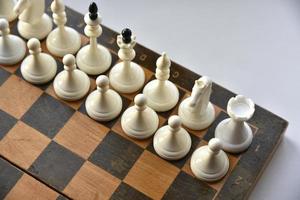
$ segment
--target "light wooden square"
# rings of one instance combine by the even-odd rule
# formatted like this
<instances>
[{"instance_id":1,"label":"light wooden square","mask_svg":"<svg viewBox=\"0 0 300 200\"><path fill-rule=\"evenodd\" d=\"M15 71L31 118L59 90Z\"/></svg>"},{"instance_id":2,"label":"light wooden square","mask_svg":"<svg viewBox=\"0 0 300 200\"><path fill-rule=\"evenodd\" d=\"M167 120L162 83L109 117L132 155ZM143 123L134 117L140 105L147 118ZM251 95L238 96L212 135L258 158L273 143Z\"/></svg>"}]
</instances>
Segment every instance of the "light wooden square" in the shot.
<instances>
[{"instance_id":1,"label":"light wooden square","mask_svg":"<svg viewBox=\"0 0 300 200\"><path fill-rule=\"evenodd\" d=\"M35 87L18 77L14 75L13 75L8 78L8 79L0 88L0 108L13 116L18 119L24 114L39 97L42 93L43 92L39 88Z\"/></svg>"},{"instance_id":2,"label":"light wooden square","mask_svg":"<svg viewBox=\"0 0 300 200\"><path fill-rule=\"evenodd\" d=\"M108 133L109 129L85 115L79 112L75 112L75 113L66 124L59 132L55 137L54 140L68 149L77 154L85 159L87 159L97 146L102 140L105 136Z\"/></svg>"},{"instance_id":3,"label":"light wooden square","mask_svg":"<svg viewBox=\"0 0 300 200\"><path fill-rule=\"evenodd\" d=\"M48 187L27 174L24 174L8 194L5 199L6 200L15 200L19 199L26 200L36 200L40 199L45 200L55 200L59 195L58 193Z\"/></svg>"},{"instance_id":4,"label":"light wooden square","mask_svg":"<svg viewBox=\"0 0 300 200\"><path fill-rule=\"evenodd\" d=\"M125 182L138 190L155 199L161 199L169 187L176 177L180 170L171 164L155 155L145 150L138 160L129 172L124 181Z\"/></svg>"},{"instance_id":5,"label":"light wooden square","mask_svg":"<svg viewBox=\"0 0 300 200\"><path fill-rule=\"evenodd\" d=\"M19 121L0 142L0 153L8 159L12 161L24 169L28 169L35 160L38 157L51 141L50 139L24 123Z\"/></svg>"},{"instance_id":6,"label":"light wooden square","mask_svg":"<svg viewBox=\"0 0 300 200\"><path fill-rule=\"evenodd\" d=\"M109 198L117 188L121 181L104 170L98 167L87 161L81 168L73 178L64 190L64 193L71 197L71 198L78 199L92 200L99 199L109 199Z\"/></svg>"}]
</instances>

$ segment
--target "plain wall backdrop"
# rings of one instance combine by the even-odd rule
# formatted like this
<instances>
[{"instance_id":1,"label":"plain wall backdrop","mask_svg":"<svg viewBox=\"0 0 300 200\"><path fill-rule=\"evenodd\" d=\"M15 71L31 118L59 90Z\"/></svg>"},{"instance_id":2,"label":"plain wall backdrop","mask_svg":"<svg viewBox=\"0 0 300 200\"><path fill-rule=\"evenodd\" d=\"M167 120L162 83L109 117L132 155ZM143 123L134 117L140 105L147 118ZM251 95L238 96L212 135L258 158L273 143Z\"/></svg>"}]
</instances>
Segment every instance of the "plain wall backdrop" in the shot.
<instances>
[{"instance_id":1,"label":"plain wall backdrop","mask_svg":"<svg viewBox=\"0 0 300 200\"><path fill-rule=\"evenodd\" d=\"M242 94L253 99L256 103L288 120L290 123L283 141L249 198L258 200L265 199L283 199L292 200L300 199L300 81L300 0L192 0L188 1L154 0L128 0L124 1L110 0L97 0L99 11L103 18L103 24L119 32L125 27L129 27L137 37L138 42L155 51L160 52L166 51L171 59L199 74L209 76L216 82L236 93ZM90 1L82 0L65 0L66 4L83 14L87 12Z\"/></svg>"}]
</instances>

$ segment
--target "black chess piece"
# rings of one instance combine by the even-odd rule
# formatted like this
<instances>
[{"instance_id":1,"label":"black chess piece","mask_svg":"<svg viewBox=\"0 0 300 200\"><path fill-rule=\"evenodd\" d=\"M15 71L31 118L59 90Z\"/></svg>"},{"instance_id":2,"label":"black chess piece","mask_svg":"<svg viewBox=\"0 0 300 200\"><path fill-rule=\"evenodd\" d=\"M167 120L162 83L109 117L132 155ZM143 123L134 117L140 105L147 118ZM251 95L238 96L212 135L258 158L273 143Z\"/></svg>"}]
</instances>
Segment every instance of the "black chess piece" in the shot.
<instances>
[{"instance_id":1,"label":"black chess piece","mask_svg":"<svg viewBox=\"0 0 300 200\"><path fill-rule=\"evenodd\" d=\"M131 42L131 38L132 34L131 30L128 28L124 28L126 29L123 29L121 33L123 41L123 42L127 44Z\"/></svg>"},{"instance_id":2,"label":"black chess piece","mask_svg":"<svg viewBox=\"0 0 300 200\"><path fill-rule=\"evenodd\" d=\"M94 2L92 2L89 7L89 16L91 20L96 20L98 17L98 8L96 3Z\"/></svg>"}]
</instances>

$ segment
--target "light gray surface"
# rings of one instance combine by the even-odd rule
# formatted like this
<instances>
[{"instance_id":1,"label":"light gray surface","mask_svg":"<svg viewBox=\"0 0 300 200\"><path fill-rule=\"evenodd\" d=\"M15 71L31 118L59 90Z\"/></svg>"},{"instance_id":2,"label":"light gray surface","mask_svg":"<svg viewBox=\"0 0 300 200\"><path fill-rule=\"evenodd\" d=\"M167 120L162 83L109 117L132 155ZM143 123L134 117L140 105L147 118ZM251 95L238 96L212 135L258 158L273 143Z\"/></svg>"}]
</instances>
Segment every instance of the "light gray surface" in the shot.
<instances>
[{"instance_id":1,"label":"light gray surface","mask_svg":"<svg viewBox=\"0 0 300 200\"><path fill-rule=\"evenodd\" d=\"M300 85L299 81L300 67L300 0L192 0L188 1L130 0L125 1L109 0L102 0L101 2L97 1L104 24L117 31L125 27L130 27L136 35L138 42L158 52L166 51L173 60L200 74L209 76L216 82L237 93L243 94L251 98L258 104L287 119L290 123L283 142L276 153L251 195L251 199L300 199L300 147L300 109L299 102ZM66 4L85 14L90 1L65 0Z\"/></svg>"}]
</instances>

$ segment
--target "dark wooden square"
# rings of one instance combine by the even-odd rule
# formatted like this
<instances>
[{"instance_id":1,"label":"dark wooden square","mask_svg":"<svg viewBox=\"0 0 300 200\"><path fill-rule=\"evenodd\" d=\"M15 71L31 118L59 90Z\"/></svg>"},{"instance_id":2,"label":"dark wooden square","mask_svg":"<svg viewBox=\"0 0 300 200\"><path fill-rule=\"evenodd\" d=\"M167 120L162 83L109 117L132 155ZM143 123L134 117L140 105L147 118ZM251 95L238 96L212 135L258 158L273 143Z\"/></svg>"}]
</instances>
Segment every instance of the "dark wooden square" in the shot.
<instances>
[{"instance_id":1,"label":"dark wooden square","mask_svg":"<svg viewBox=\"0 0 300 200\"><path fill-rule=\"evenodd\" d=\"M92 154L89 159L93 163L99 166L112 174L120 179L124 179L128 172L134 164L139 157L143 151L143 149L137 145L112 131L110 131L103 140L98 146Z\"/></svg>"},{"instance_id":2,"label":"dark wooden square","mask_svg":"<svg viewBox=\"0 0 300 200\"><path fill-rule=\"evenodd\" d=\"M0 159L0 199L4 199L4 198L10 191L21 177L23 173L12 165L6 161L1 158Z\"/></svg>"},{"instance_id":3,"label":"dark wooden square","mask_svg":"<svg viewBox=\"0 0 300 200\"><path fill-rule=\"evenodd\" d=\"M149 200L152 198L150 198L129 185L123 182L122 182L111 197L110 199L113 200Z\"/></svg>"},{"instance_id":4,"label":"dark wooden square","mask_svg":"<svg viewBox=\"0 0 300 200\"><path fill-rule=\"evenodd\" d=\"M18 119L16 119L10 115L0 109L0 120L1 124L0 129L0 140L7 134L12 127L16 124L17 120Z\"/></svg>"},{"instance_id":5,"label":"dark wooden square","mask_svg":"<svg viewBox=\"0 0 300 200\"><path fill-rule=\"evenodd\" d=\"M0 68L0 86L7 80L10 75L11 74L2 68Z\"/></svg>"},{"instance_id":6,"label":"dark wooden square","mask_svg":"<svg viewBox=\"0 0 300 200\"><path fill-rule=\"evenodd\" d=\"M80 168L84 162L84 160L78 156L67 149L60 145L55 142L51 142L42 153L31 166L29 169L29 171L38 177L52 186L62 191L65 187Z\"/></svg>"},{"instance_id":7,"label":"dark wooden square","mask_svg":"<svg viewBox=\"0 0 300 200\"><path fill-rule=\"evenodd\" d=\"M168 199L173 200L179 200L183 199L187 200L202 199L212 199L214 196L216 192L217 191L213 189L203 182L200 181L186 173L182 171L181 171L176 178L165 194L163 198L163 199L168 200Z\"/></svg>"},{"instance_id":8,"label":"dark wooden square","mask_svg":"<svg viewBox=\"0 0 300 200\"><path fill-rule=\"evenodd\" d=\"M60 102L46 93L44 93L32 106L25 114L22 118L22 122L23 121L32 127L35 128L50 138L53 138L64 125L73 114L75 110Z\"/></svg>"}]
</instances>

